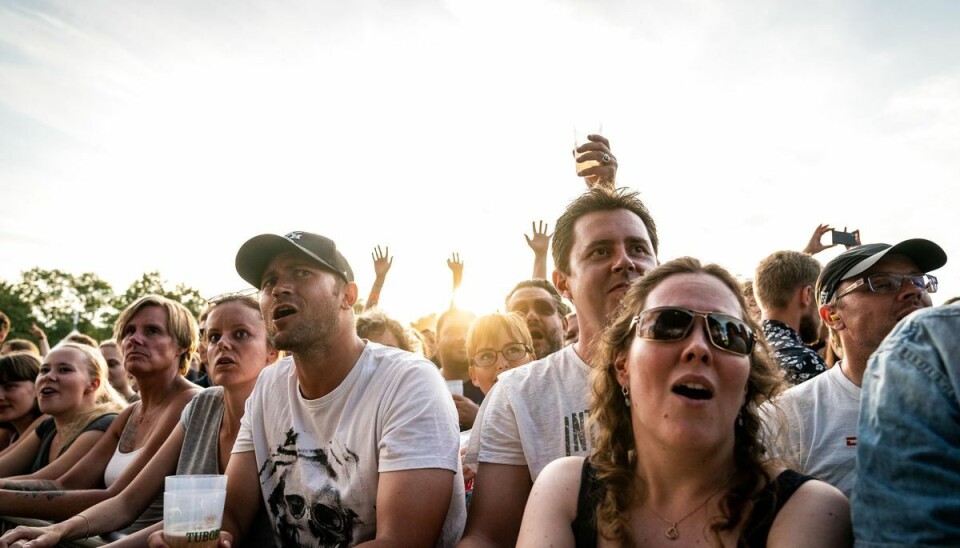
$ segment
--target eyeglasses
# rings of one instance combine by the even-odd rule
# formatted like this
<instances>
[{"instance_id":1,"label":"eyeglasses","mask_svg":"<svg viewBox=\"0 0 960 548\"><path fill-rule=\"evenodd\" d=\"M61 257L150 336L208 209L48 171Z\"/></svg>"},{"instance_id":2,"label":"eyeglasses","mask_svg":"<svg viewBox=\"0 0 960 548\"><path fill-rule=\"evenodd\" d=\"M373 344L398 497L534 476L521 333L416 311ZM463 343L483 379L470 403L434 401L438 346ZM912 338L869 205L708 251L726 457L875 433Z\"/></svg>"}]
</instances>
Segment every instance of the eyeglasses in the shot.
<instances>
[{"instance_id":1,"label":"eyeglasses","mask_svg":"<svg viewBox=\"0 0 960 548\"><path fill-rule=\"evenodd\" d=\"M661 341L678 341L687 337L690 333L697 317L703 317L705 321L705 329L711 343L718 349L744 356L750 355L756 340L753 332L745 321L727 314L700 312L678 307L659 307L646 310L633 318L629 329L636 327L636 337L643 339Z\"/></svg>"},{"instance_id":2,"label":"eyeglasses","mask_svg":"<svg viewBox=\"0 0 960 548\"><path fill-rule=\"evenodd\" d=\"M922 291L929 293L935 293L938 288L938 281L936 277L928 274L916 275L911 275L883 273L862 277L834 298L834 302L865 284L871 292L882 294L899 292L902 287L903 280L907 280Z\"/></svg>"},{"instance_id":3,"label":"eyeglasses","mask_svg":"<svg viewBox=\"0 0 960 548\"><path fill-rule=\"evenodd\" d=\"M500 350L487 349L483 349L474 354L471 359L475 366L481 368L491 367L496 363L498 354L501 354L509 362L515 362L520 360L533 351L523 343L509 343Z\"/></svg>"}]
</instances>

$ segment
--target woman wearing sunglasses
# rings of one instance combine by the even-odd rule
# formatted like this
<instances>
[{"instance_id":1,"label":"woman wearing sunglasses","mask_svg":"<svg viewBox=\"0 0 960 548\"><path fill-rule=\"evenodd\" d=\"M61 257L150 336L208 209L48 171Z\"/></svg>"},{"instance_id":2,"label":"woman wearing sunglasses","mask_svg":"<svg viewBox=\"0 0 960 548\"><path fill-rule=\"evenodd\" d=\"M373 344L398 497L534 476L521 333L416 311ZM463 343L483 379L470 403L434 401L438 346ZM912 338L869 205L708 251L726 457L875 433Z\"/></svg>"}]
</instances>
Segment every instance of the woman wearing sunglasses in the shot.
<instances>
[{"instance_id":1,"label":"woman wearing sunglasses","mask_svg":"<svg viewBox=\"0 0 960 548\"><path fill-rule=\"evenodd\" d=\"M486 395L497 381L498 376L502 372L534 360L532 337L523 318L515 314L494 313L477 318L471 325L467 335L467 352L470 357L469 374L472 383Z\"/></svg>"},{"instance_id":2,"label":"woman wearing sunglasses","mask_svg":"<svg viewBox=\"0 0 960 548\"><path fill-rule=\"evenodd\" d=\"M518 546L693 546L848 546L852 544L848 499L830 485L785 469L764 458L757 407L780 390L780 375L763 342L756 339L757 325L749 316L736 279L718 265L703 266L693 258L680 258L658 267L633 284L598 347L591 374L593 449L589 459L571 457L552 462L538 478L526 508Z\"/></svg>"}]
</instances>

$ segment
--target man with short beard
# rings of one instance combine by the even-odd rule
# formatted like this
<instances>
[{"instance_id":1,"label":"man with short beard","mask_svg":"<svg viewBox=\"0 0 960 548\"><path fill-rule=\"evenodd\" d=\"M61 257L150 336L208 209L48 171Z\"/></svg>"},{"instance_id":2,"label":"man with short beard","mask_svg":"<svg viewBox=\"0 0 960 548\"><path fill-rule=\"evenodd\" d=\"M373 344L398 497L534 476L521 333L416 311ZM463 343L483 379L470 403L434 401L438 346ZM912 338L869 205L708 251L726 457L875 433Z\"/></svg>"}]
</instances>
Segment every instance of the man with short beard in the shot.
<instances>
[{"instance_id":1,"label":"man with short beard","mask_svg":"<svg viewBox=\"0 0 960 548\"><path fill-rule=\"evenodd\" d=\"M366 341L357 336L354 309L358 292L349 264L331 239L305 232L293 232L283 236L264 234L247 241L237 253L236 268L242 278L260 290L260 303L269 336L277 349L291 354L263 371L247 404L227 470L229 491L222 524L223 539L241 543L259 507L265 508L279 546L353 545L369 541L392 546L449 546L456 542L465 519L463 482L456 415L448 391L432 363L412 353Z\"/></svg>"},{"instance_id":2,"label":"man with short beard","mask_svg":"<svg viewBox=\"0 0 960 548\"><path fill-rule=\"evenodd\" d=\"M778 251L763 259L757 267L753 284L755 296L761 310L764 336L785 375L786 380L792 385L799 384L827 370L825 362L816 351L806 345L817 341L821 325L814 287L821 270L821 264L810 255L794 251Z\"/></svg>"},{"instance_id":3,"label":"man with short beard","mask_svg":"<svg viewBox=\"0 0 960 548\"><path fill-rule=\"evenodd\" d=\"M532 337L536 358L542 359L564 347L564 335L567 325L566 315L569 310L558 291L549 281L542 279L530 279L518 283L505 298L506 310L522 315L525 320Z\"/></svg>"}]
</instances>

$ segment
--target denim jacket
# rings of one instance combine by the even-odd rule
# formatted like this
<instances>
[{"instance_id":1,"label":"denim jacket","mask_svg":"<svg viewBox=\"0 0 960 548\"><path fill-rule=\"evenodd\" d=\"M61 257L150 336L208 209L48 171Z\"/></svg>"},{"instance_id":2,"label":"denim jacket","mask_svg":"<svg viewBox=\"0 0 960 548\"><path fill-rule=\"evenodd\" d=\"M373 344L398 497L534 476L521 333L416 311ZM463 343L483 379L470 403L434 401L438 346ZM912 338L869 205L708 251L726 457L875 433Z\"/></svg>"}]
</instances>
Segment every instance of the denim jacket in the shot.
<instances>
[{"instance_id":1,"label":"denim jacket","mask_svg":"<svg viewBox=\"0 0 960 548\"><path fill-rule=\"evenodd\" d=\"M960 360L960 304L922 310L901 321L872 356L863 380L857 450L858 478L852 499L853 525L857 547L926 546L960 546Z\"/></svg>"}]
</instances>

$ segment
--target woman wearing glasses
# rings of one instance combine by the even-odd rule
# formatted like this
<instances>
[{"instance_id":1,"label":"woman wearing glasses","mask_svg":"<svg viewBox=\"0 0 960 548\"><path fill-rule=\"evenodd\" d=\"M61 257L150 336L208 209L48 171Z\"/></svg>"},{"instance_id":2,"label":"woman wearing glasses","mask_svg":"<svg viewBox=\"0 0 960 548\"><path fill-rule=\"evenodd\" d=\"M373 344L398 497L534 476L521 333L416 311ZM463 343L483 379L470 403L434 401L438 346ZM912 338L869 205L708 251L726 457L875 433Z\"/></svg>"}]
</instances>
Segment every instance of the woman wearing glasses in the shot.
<instances>
[{"instance_id":1,"label":"woman wearing glasses","mask_svg":"<svg viewBox=\"0 0 960 548\"><path fill-rule=\"evenodd\" d=\"M215 386L197 394L183 412L180 423L150 462L121 493L86 510L82 514L58 524L40 528L20 527L0 539L0 545L11 544L18 539L36 539L31 546L53 546L57 543L115 530L133 521L164 488L164 477L173 474L220 474L224 473L239 427L245 403L264 367L276 361L277 353L268 341L259 306L254 297L232 293L213 301L207 317L205 336L207 341L209 370ZM143 546L151 531L161 529L161 523L122 539L112 546ZM251 540L252 546L268 545L272 540L268 537ZM269 525L255 529L268 535L272 534Z\"/></svg>"},{"instance_id":2,"label":"woman wearing glasses","mask_svg":"<svg viewBox=\"0 0 960 548\"><path fill-rule=\"evenodd\" d=\"M502 372L534 360L532 337L523 318L515 314L505 314L495 313L477 318L471 325L467 335L467 352L470 357L469 374L472 383L486 395L497 381L497 377Z\"/></svg>"},{"instance_id":3,"label":"woman wearing glasses","mask_svg":"<svg viewBox=\"0 0 960 548\"><path fill-rule=\"evenodd\" d=\"M537 479L525 512L518 546L597 546L688 546L696 544L715 546L849 546L852 542L848 501L836 488L778 466L764 457L757 406L780 390L780 376L763 343L756 340L757 325L748 315L737 281L720 267L682 257L650 271L630 288L616 317L605 332L594 361L591 377L594 446L589 459L571 457L552 462Z\"/></svg>"}]
</instances>

